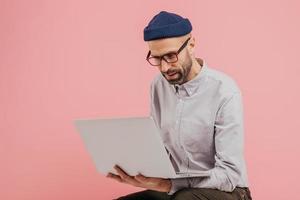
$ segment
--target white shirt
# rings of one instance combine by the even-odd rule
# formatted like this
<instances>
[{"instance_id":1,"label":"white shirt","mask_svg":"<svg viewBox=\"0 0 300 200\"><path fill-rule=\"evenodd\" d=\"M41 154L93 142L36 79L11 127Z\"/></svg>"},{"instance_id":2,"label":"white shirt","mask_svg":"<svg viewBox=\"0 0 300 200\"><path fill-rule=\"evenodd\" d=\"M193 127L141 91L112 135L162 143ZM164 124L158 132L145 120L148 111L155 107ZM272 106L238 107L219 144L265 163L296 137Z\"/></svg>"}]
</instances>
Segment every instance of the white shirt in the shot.
<instances>
[{"instance_id":1,"label":"white shirt","mask_svg":"<svg viewBox=\"0 0 300 200\"><path fill-rule=\"evenodd\" d=\"M208 67L204 61L200 72L191 80L181 85L172 85L160 74L151 82L151 115L155 121L157 126L160 130L161 136L175 169L182 172L210 170L210 177L205 177L189 178L171 179L172 185L169 195L180 189L189 187L198 188L209 188L218 189L224 191L233 191L236 186L243 187L248 187L248 183L243 152L243 109L241 92L234 80L224 73Z\"/></svg>"}]
</instances>

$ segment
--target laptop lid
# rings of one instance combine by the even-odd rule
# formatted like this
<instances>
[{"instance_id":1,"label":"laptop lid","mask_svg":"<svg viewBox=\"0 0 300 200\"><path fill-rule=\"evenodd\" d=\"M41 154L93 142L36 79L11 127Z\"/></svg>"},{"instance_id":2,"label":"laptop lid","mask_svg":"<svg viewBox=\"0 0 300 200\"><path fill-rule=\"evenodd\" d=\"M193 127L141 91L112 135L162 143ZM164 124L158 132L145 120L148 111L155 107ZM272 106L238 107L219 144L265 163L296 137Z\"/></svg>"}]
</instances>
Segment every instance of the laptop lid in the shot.
<instances>
[{"instance_id":1,"label":"laptop lid","mask_svg":"<svg viewBox=\"0 0 300 200\"><path fill-rule=\"evenodd\" d=\"M176 177L174 169L169 159L161 138L153 120L151 117L139 117L135 118L100 119L79 119L75 120L75 125L79 132L86 148L93 160L99 172L105 175L109 172L115 173L113 166L117 164L130 175L136 175L140 173L148 177L156 177L167 178Z\"/></svg>"}]
</instances>

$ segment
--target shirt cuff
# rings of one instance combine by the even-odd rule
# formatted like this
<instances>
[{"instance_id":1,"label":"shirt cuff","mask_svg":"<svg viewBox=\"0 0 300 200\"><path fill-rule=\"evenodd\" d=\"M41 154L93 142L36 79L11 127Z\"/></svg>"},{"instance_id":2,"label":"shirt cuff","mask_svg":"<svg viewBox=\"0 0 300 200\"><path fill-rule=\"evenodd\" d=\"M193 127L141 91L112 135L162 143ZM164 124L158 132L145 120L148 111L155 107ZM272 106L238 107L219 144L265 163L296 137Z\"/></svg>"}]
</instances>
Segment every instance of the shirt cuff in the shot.
<instances>
[{"instance_id":1,"label":"shirt cuff","mask_svg":"<svg viewBox=\"0 0 300 200\"><path fill-rule=\"evenodd\" d=\"M171 181L171 188L169 192L166 194L171 195L172 195L177 191L184 188L188 188L189 185L188 180L187 178L179 178L175 179L170 179Z\"/></svg>"}]
</instances>

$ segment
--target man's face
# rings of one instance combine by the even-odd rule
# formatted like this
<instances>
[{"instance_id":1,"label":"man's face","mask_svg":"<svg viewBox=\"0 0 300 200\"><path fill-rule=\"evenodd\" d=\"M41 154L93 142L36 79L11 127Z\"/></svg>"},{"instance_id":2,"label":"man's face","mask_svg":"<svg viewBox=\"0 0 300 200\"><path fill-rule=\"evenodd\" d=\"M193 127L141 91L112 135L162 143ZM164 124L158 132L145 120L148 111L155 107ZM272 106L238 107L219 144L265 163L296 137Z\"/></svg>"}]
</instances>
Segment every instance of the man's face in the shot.
<instances>
[{"instance_id":1,"label":"man's face","mask_svg":"<svg viewBox=\"0 0 300 200\"><path fill-rule=\"evenodd\" d=\"M163 59L162 58L161 63L158 67L160 71L167 81L171 84L182 84L188 81L189 80L189 76L192 65L192 60L191 55L190 55L188 50L189 46L189 42L186 47L178 54L178 60L174 63L168 63ZM148 42L150 53L151 51L151 56L161 56L171 52L177 52L184 42L188 39L189 35L180 37L172 38L168 38L150 41Z\"/></svg>"}]
</instances>

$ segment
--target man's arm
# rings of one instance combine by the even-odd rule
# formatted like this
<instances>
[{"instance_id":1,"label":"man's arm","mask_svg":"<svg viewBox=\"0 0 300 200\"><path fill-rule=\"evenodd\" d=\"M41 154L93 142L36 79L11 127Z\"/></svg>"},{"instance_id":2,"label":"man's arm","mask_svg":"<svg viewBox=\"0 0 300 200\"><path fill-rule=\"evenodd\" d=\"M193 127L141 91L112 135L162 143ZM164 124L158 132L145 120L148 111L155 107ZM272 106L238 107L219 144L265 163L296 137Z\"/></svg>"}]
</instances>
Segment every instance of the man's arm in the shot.
<instances>
[{"instance_id":1,"label":"man's arm","mask_svg":"<svg viewBox=\"0 0 300 200\"><path fill-rule=\"evenodd\" d=\"M215 147L216 151L215 158L215 167L211 170L211 175L208 177L191 178L177 179L171 179L172 187L168 194L172 194L180 189L189 187L200 188L213 188L228 192L233 191L237 184L241 176L241 169L243 166L244 159L243 154L243 110L241 92L236 92L228 97L228 98L221 106L218 111L217 116L215 122Z\"/></svg>"}]
</instances>

